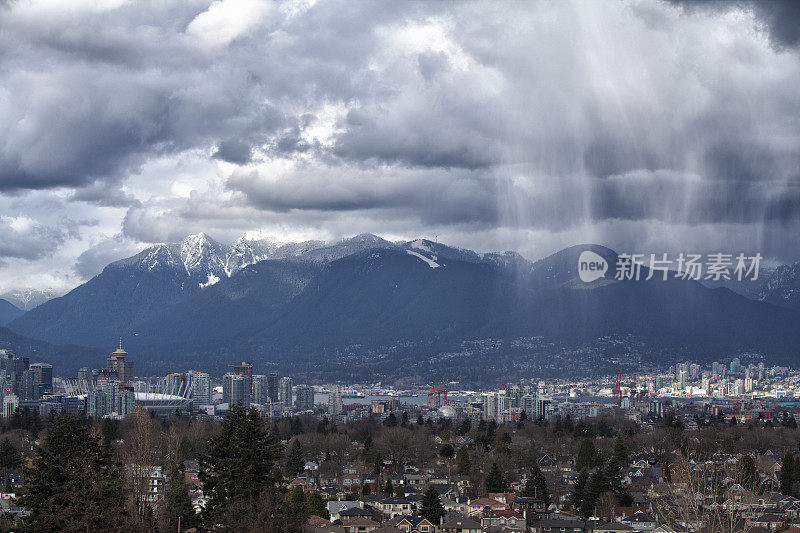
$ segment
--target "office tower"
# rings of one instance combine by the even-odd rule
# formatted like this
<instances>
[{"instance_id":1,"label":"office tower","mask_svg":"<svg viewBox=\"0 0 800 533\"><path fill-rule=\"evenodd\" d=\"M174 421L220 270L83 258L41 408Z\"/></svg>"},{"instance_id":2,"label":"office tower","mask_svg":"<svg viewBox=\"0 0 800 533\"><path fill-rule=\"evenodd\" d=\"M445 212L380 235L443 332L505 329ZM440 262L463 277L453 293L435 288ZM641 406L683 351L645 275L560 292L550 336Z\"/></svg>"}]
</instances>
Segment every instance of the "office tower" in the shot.
<instances>
[{"instance_id":1,"label":"office tower","mask_svg":"<svg viewBox=\"0 0 800 533\"><path fill-rule=\"evenodd\" d=\"M211 405L212 401L211 392L211 381L208 373L203 372L189 371L190 381L190 389L194 407L196 408L201 405Z\"/></svg>"},{"instance_id":2,"label":"office tower","mask_svg":"<svg viewBox=\"0 0 800 533\"><path fill-rule=\"evenodd\" d=\"M10 418L17 409L19 405L19 400L17 396L13 394L6 394L3 399L3 414L6 419Z\"/></svg>"},{"instance_id":3,"label":"office tower","mask_svg":"<svg viewBox=\"0 0 800 533\"><path fill-rule=\"evenodd\" d=\"M106 408L106 391L99 389L94 389L89 391L87 398L87 403L86 410L87 416L95 418L102 418L107 413Z\"/></svg>"},{"instance_id":4,"label":"office tower","mask_svg":"<svg viewBox=\"0 0 800 533\"><path fill-rule=\"evenodd\" d=\"M104 388L106 399L106 414L111 414L121 416L126 416L134 413L135 407L135 394L132 387L126 385L121 381L116 380L106 382Z\"/></svg>"},{"instance_id":5,"label":"office tower","mask_svg":"<svg viewBox=\"0 0 800 533\"><path fill-rule=\"evenodd\" d=\"M78 370L77 379L80 387L87 386L92 383L92 372L90 368L86 367L83 367Z\"/></svg>"},{"instance_id":6,"label":"office tower","mask_svg":"<svg viewBox=\"0 0 800 533\"><path fill-rule=\"evenodd\" d=\"M253 375L252 370L252 366L253 368L252 362L242 362L239 364L234 366L233 372L236 374L245 375L251 379Z\"/></svg>"},{"instance_id":7,"label":"office tower","mask_svg":"<svg viewBox=\"0 0 800 533\"><path fill-rule=\"evenodd\" d=\"M52 365L44 363L35 363L30 365L30 369L36 372L39 391L40 396L45 393L52 393L53 389L53 380Z\"/></svg>"},{"instance_id":8,"label":"office tower","mask_svg":"<svg viewBox=\"0 0 800 533\"><path fill-rule=\"evenodd\" d=\"M279 388L278 400L283 408L287 409L291 409L293 403L292 398L292 394L293 382L292 378L288 377L284 377L280 379Z\"/></svg>"},{"instance_id":9,"label":"office tower","mask_svg":"<svg viewBox=\"0 0 800 533\"><path fill-rule=\"evenodd\" d=\"M268 377L268 388L269 400L274 403L278 402L279 396L278 386L279 382L278 374L275 372L271 372Z\"/></svg>"},{"instance_id":10,"label":"office tower","mask_svg":"<svg viewBox=\"0 0 800 533\"><path fill-rule=\"evenodd\" d=\"M341 394L341 388L337 385L333 385L330 389L329 395L328 406L329 413L333 416L340 414L343 410L343 406Z\"/></svg>"},{"instance_id":11,"label":"office tower","mask_svg":"<svg viewBox=\"0 0 800 533\"><path fill-rule=\"evenodd\" d=\"M251 402L251 385L250 380L246 375L231 373L226 373L223 378L223 402L227 403L231 406L239 402L244 407L249 407Z\"/></svg>"},{"instance_id":12,"label":"office tower","mask_svg":"<svg viewBox=\"0 0 800 533\"><path fill-rule=\"evenodd\" d=\"M38 373L32 369L23 371L19 391L19 397L20 401L35 401L39 399L39 381Z\"/></svg>"},{"instance_id":13,"label":"office tower","mask_svg":"<svg viewBox=\"0 0 800 533\"><path fill-rule=\"evenodd\" d=\"M265 375L253 375L252 396L252 401L257 404L263 405L268 403L269 399L269 394L268 377Z\"/></svg>"},{"instance_id":14,"label":"office tower","mask_svg":"<svg viewBox=\"0 0 800 533\"><path fill-rule=\"evenodd\" d=\"M295 410L299 412L310 411L314 410L314 387L309 385L298 385L295 388L296 401L295 399Z\"/></svg>"},{"instance_id":15,"label":"office tower","mask_svg":"<svg viewBox=\"0 0 800 533\"><path fill-rule=\"evenodd\" d=\"M123 382L127 382L133 380L133 362L125 360L127 353L122 347L122 342L121 338L119 346L107 359L107 374L109 380L118 380Z\"/></svg>"}]
</instances>

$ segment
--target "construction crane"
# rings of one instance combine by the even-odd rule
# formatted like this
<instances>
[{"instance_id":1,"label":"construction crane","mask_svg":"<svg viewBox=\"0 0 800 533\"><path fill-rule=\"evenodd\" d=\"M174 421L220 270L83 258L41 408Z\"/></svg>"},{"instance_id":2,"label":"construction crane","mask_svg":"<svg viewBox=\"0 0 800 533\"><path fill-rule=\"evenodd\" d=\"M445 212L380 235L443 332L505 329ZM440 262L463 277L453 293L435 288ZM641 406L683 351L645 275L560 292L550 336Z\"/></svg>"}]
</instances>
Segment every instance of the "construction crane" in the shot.
<instances>
[{"instance_id":1,"label":"construction crane","mask_svg":"<svg viewBox=\"0 0 800 533\"><path fill-rule=\"evenodd\" d=\"M621 385L621 371L622 370L618 369L614 388L612 390L612 402L619 406L621 403L622 396Z\"/></svg>"}]
</instances>

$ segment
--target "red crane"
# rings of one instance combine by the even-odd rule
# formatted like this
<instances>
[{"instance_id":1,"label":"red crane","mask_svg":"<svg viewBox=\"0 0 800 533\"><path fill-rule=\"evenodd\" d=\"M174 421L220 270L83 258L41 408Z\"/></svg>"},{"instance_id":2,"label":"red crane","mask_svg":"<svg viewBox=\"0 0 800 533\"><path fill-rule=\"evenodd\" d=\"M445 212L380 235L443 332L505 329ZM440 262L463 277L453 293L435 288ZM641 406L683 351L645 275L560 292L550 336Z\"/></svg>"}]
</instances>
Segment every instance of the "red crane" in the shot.
<instances>
[{"instance_id":1,"label":"red crane","mask_svg":"<svg viewBox=\"0 0 800 533\"><path fill-rule=\"evenodd\" d=\"M618 369L614 388L612 390L612 402L620 406L622 396L621 385L621 371L622 370Z\"/></svg>"},{"instance_id":2,"label":"red crane","mask_svg":"<svg viewBox=\"0 0 800 533\"><path fill-rule=\"evenodd\" d=\"M437 395L436 399L437 403L437 407L440 407L442 405L449 405L448 396L448 391L447 387L445 383L441 383L437 391Z\"/></svg>"},{"instance_id":3,"label":"red crane","mask_svg":"<svg viewBox=\"0 0 800 533\"><path fill-rule=\"evenodd\" d=\"M445 383L441 383L437 388L436 379L436 373L434 372L433 382L431 387L428 391L428 406L431 407L439 408L443 405L449 405L448 396L448 390Z\"/></svg>"}]
</instances>

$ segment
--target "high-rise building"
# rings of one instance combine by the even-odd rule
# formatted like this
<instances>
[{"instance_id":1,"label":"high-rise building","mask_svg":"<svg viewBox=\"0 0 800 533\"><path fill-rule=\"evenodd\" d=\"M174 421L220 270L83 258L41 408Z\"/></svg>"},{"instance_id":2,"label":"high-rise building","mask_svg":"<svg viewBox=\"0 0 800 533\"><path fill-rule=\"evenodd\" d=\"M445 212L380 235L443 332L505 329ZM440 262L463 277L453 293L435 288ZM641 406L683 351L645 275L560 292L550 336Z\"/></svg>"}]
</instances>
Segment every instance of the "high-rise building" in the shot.
<instances>
[{"instance_id":1,"label":"high-rise building","mask_svg":"<svg viewBox=\"0 0 800 533\"><path fill-rule=\"evenodd\" d=\"M234 366L234 373L249 376L247 377L252 378L253 374L252 370L253 366L252 362L242 362L239 364Z\"/></svg>"},{"instance_id":2,"label":"high-rise building","mask_svg":"<svg viewBox=\"0 0 800 533\"><path fill-rule=\"evenodd\" d=\"M265 375L253 375L252 394L252 402L258 404L263 405L268 403L269 399L269 394L268 377Z\"/></svg>"},{"instance_id":3,"label":"high-rise building","mask_svg":"<svg viewBox=\"0 0 800 533\"><path fill-rule=\"evenodd\" d=\"M3 415L6 419L10 418L19 406L19 399L14 393L4 395L3 400Z\"/></svg>"},{"instance_id":4,"label":"high-rise building","mask_svg":"<svg viewBox=\"0 0 800 533\"><path fill-rule=\"evenodd\" d=\"M119 346L107 359L107 375L109 380L116 380L124 382L130 382L133 378L133 362L125 360L127 353L122 347L122 342L121 338Z\"/></svg>"},{"instance_id":5,"label":"high-rise building","mask_svg":"<svg viewBox=\"0 0 800 533\"><path fill-rule=\"evenodd\" d=\"M274 403L278 402L279 398L279 390L278 392L279 384L279 380L277 372L271 372L268 377L268 388L269 400Z\"/></svg>"},{"instance_id":6,"label":"high-rise building","mask_svg":"<svg viewBox=\"0 0 800 533\"><path fill-rule=\"evenodd\" d=\"M211 405L212 401L211 392L211 381L208 373L203 372L189 371L190 381L190 389L194 407L196 408L201 405Z\"/></svg>"},{"instance_id":7,"label":"high-rise building","mask_svg":"<svg viewBox=\"0 0 800 533\"><path fill-rule=\"evenodd\" d=\"M295 388L296 401L295 399L295 409L297 412L312 411L314 408L314 387L309 385L298 385Z\"/></svg>"},{"instance_id":8,"label":"high-rise building","mask_svg":"<svg viewBox=\"0 0 800 533\"><path fill-rule=\"evenodd\" d=\"M106 402L106 391L99 389L93 389L88 392L86 411L87 416L95 418L101 418L107 413Z\"/></svg>"},{"instance_id":9,"label":"high-rise building","mask_svg":"<svg viewBox=\"0 0 800 533\"><path fill-rule=\"evenodd\" d=\"M37 376L39 391L39 395L47 393L52 393L53 389L53 378L52 365L39 362L41 363L35 363L30 365L30 369L36 372Z\"/></svg>"},{"instance_id":10,"label":"high-rise building","mask_svg":"<svg viewBox=\"0 0 800 533\"><path fill-rule=\"evenodd\" d=\"M285 409L291 409L293 402L292 396L293 382L292 378L288 377L284 377L280 379L278 395L278 400L281 406Z\"/></svg>"},{"instance_id":11,"label":"high-rise building","mask_svg":"<svg viewBox=\"0 0 800 533\"><path fill-rule=\"evenodd\" d=\"M135 395L133 387L125 385L123 381L108 381L105 386L106 405L105 403L106 414L124 417L134 413L135 409Z\"/></svg>"},{"instance_id":12,"label":"high-rise building","mask_svg":"<svg viewBox=\"0 0 800 533\"><path fill-rule=\"evenodd\" d=\"M223 402L227 403L231 406L239 402L244 407L249 407L251 403L251 381L246 375L231 373L226 373L223 378Z\"/></svg>"},{"instance_id":13,"label":"high-rise building","mask_svg":"<svg viewBox=\"0 0 800 533\"><path fill-rule=\"evenodd\" d=\"M19 397L20 401L34 401L39 399L39 377L37 372L31 368L27 370L23 371L19 391Z\"/></svg>"},{"instance_id":14,"label":"high-rise building","mask_svg":"<svg viewBox=\"0 0 800 533\"><path fill-rule=\"evenodd\" d=\"M340 414L343 410L343 406L341 394L341 388L337 385L332 385L329 392L328 406L329 414L333 416Z\"/></svg>"},{"instance_id":15,"label":"high-rise building","mask_svg":"<svg viewBox=\"0 0 800 533\"><path fill-rule=\"evenodd\" d=\"M78 370L77 378L79 386L84 387L88 387L92 382L92 372L90 368L87 367L83 367Z\"/></svg>"}]
</instances>

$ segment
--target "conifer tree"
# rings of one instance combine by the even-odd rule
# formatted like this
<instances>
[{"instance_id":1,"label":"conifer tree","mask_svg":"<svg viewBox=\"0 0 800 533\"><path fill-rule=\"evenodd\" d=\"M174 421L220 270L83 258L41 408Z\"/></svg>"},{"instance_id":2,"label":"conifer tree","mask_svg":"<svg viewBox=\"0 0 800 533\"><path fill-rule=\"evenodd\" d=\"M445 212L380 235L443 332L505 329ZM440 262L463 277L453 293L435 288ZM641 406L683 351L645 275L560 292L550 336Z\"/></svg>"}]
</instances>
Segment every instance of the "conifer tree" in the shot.
<instances>
[{"instance_id":1,"label":"conifer tree","mask_svg":"<svg viewBox=\"0 0 800 533\"><path fill-rule=\"evenodd\" d=\"M621 436L617 436L615 440L613 453L612 456L612 460L616 462L620 467L626 467L629 463L627 448Z\"/></svg>"},{"instance_id":2,"label":"conifer tree","mask_svg":"<svg viewBox=\"0 0 800 533\"><path fill-rule=\"evenodd\" d=\"M299 440L295 438L289 448L286 458L285 470L288 477L294 477L304 470L305 462Z\"/></svg>"},{"instance_id":3,"label":"conifer tree","mask_svg":"<svg viewBox=\"0 0 800 533\"><path fill-rule=\"evenodd\" d=\"M745 453L739 461L737 465L737 482L747 489L753 490L757 489L760 479L753 457Z\"/></svg>"},{"instance_id":4,"label":"conifer tree","mask_svg":"<svg viewBox=\"0 0 800 533\"><path fill-rule=\"evenodd\" d=\"M547 487L547 482L545 477L539 468L537 464L534 464L531 474L526 483L523 489L522 496L541 500L545 502L545 506L548 506L550 502L550 498Z\"/></svg>"},{"instance_id":5,"label":"conifer tree","mask_svg":"<svg viewBox=\"0 0 800 533\"><path fill-rule=\"evenodd\" d=\"M98 439L92 435L82 421L71 415L60 415L55 420L30 466L25 469L25 483L19 503L31 512L25 523L25 530L39 532L86 531L118 531L125 528L129 520L125 505L125 495L123 490L124 476L121 466L112 460L110 448L101 445Z\"/></svg>"},{"instance_id":6,"label":"conifer tree","mask_svg":"<svg viewBox=\"0 0 800 533\"><path fill-rule=\"evenodd\" d=\"M463 476L470 475L472 469L472 465L470 460L469 455L465 449L459 456L459 460L457 470L458 474Z\"/></svg>"},{"instance_id":7,"label":"conifer tree","mask_svg":"<svg viewBox=\"0 0 800 533\"><path fill-rule=\"evenodd\" d=\"M404 499L406 495L404 489L402 485L398 485L396 489L395 490L394 496L398 498Z\"/></svg>"},{"instance_id":8,"label":"conifer tree","mask_svg":"<svg viewBox=\"0 0 800 533\"><path fill-rule=\"evenodd\" d=\"M239 508L255 504L262 496L263 492L274 492L277 484L280 480L280 473L272 468L280 453L280 446L268 432L257 411L253 408L246 410L239 405L233 405L221 425L221 431L209 440L207 454L200 456L200 479L203 483L204 493L209 497L203 517L208 524L215 524L224 517L228 508L235 504Z\"/></svg>"},{"instance_id":9,"label":"conifer tree","mask_svg":"<svg viewBox=\"0 0 800 533\"><path fill-rule=\"evenodd\" d=\"M780 477L780 490L782 494L787 495L791 494L794 477L793 473L794 463L794 458L791 452L787 451L782 461Z\"/></svg>"},{"instance_id":10,"label":"conifer tree","mask_svg":"<svg viewBox=\"0 0 800 533\"><path fill-rule=\"evenodd\" d=\"M21 455L11 442L7 436L0 443L0 468L3 474L3 482L5 483L8 478L7 473L8 469L19 468L22 464L22 459Z\"/></svg>"},{"instance_id":11,"label":"conifer tree","mask_svg":"<svg viewBox=\"0 0 800 533\"><path fill-rule=\"evenodd\" d=\"M309 513L306 497L303 490L300 486L294 486L287 491L285 498L287 510L291 516L294 516L302 520L306 519Z\"/></svg>"},{"instance_id":12,"label":"conifer tree","mask_svg":"<svg viewBox=\"0 0 800 533\"><path fill-rule=\"evenodd\" d=\"M387 478L384 488L384 494L388 496L392 496L393 494L393 486L390 478Z\"/></svg>"},{"instance_id":13,"label":"conifer tree","mask_svg":"<svg viewBox=\"0 0 800 533\"><path fill-rule=\"evenodd\" d=\"M185 481L183 472L179 467L175 466L171 470L168 481L168 486L163 507L163 519L166 527L165 531L176 531L178 526L179 520L181 529L199 528L201 526L199 517L195 511L188 493L188 488Z\"/></svg>"},{"instance_id":14,"label":"conifer tree","mask_svg":"<svg viewBox=\"0 0 800 533\"><path fill-rule=\"evenodd\" d=\"M496 462L493 462L492 466L486 478L486 492L491 493L499 493L507 491L507 482L504 476Z\"/></svg>"},{"instance_id":15,"label":"conifer tree","mask_svg":"<svg viewBox=\"0 0 800 533\"><path fill-rule=\"evenodd\" d=\"M421 515L436 525L438 525L445 512L438 493L433 486L430 486L424 494L422 501Z\"/></svg>"},{"instance_id":16,"label":"conifer tree","mask_svg":"<svg viewBox=\"0 0 800 533\"><path fill-rule=\"evenodd\" d=\"M325 505L320 494L316 492L312 492L308 497L307 502L308 511L310 515L318 516L327 520L330 518L330 514ZM364 487L368 487L366 484Z\"/></svg>"},{"instance_id":17,"label":"conifer tree","mask_svg":"<svg viewBox=\"0 0 800 533\"><path fill-rule=\"evenodd\" d=\"M594 440L591 438L584 438L580 445L576 462L576 469L579 471L597 466L599 462L599 458L594 445Z\"/></svg>"}]
</instances>

